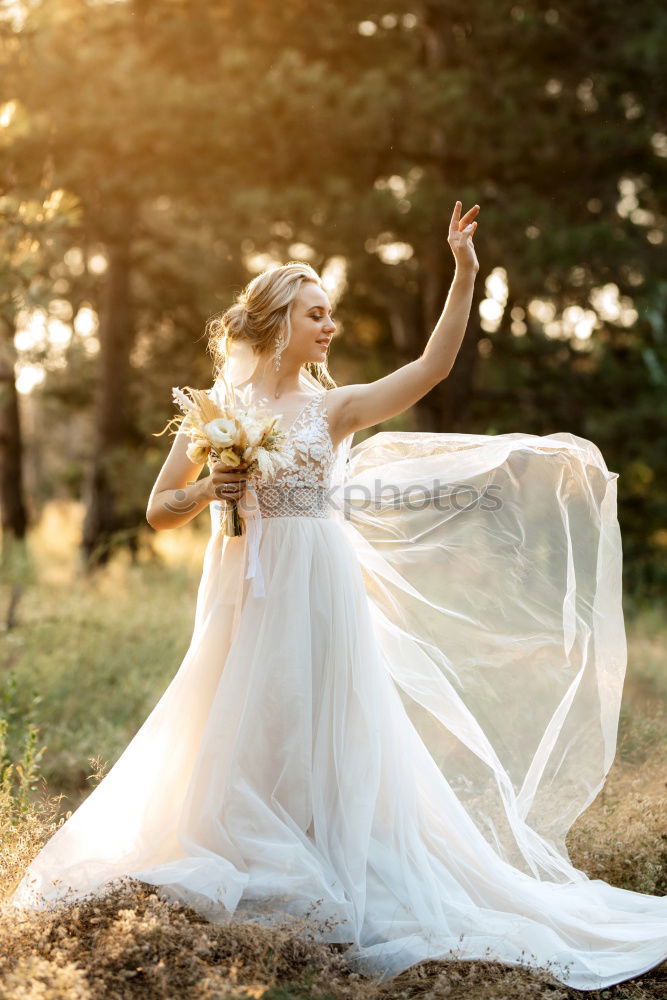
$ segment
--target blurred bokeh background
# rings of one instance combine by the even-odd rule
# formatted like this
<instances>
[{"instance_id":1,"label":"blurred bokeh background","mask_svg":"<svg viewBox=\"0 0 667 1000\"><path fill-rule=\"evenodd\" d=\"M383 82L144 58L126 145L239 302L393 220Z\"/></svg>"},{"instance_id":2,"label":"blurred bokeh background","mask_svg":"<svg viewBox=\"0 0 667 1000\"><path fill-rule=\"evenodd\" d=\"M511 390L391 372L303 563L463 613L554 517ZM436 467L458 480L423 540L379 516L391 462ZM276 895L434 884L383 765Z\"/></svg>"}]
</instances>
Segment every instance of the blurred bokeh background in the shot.
<instances>
[{"instance_id":1,"label":"blurred bokeh background","mask_svg":"<svg viewBox=\"0 0 667 1000\"><path fill-rule=\"evenodd\" d=\"M480 268L467 336L450 377L391 426L476 433L569 431L595 441L618 480L627 598L663 598L667 588L667 257L665 243L667 152L667 80L663 68L667 13L659 3L605 4L584 0L553 3L441 0L339 0L314 6L304 0L188 0L35 0L2 4L0 350L3 533L22 538L53 500L72 501L80 513L82 558L94 563L111 547L154 545L144 514L147 496L172 439L153 437L172 413L171 385L210 385L211 365L203 335L206 319L228 305L250 277L275 261L306 259L323 274L337 311L338 331L329 356L336 382L374 379L419 355L443 306L454 267L445 232L455 199L481 206L476 244Z\"/></svg>"}]
</instances>

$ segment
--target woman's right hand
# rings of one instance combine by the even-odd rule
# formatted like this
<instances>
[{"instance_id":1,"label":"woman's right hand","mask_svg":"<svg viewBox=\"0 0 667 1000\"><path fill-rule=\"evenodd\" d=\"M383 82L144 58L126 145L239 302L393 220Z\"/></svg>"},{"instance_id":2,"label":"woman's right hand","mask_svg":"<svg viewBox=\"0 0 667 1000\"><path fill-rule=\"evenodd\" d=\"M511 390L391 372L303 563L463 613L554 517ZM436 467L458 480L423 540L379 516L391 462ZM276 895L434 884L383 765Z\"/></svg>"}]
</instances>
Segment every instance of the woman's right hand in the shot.
<instances>
[{"instance_id":1,"label":"woman's right hand","mask_svg":"<svg viewBox=\"0 0 667 1000\"><path fill-rule=\"evenodd\" d=\"M222 500L239 501L246 489L247 469L245 465L235 467L225 464L219 460L215 459L209 476L203 478L206 485L205 492L207 497L212 500Z\"/></svg>"},{"instance_id":2,"label":"woman's right hand","mask_svg":"<svg viewBox=\"0 0 667 1000\"><path fill-rule=\"evenodd\" d=\"M457 200L454 207L449 227L448 242L455 258L457 272L476 274L480 268L472 240L477 228L477 221L472 221L481 209L477 203L461 217L462 203Z\"/></svg>"}]
</instances>

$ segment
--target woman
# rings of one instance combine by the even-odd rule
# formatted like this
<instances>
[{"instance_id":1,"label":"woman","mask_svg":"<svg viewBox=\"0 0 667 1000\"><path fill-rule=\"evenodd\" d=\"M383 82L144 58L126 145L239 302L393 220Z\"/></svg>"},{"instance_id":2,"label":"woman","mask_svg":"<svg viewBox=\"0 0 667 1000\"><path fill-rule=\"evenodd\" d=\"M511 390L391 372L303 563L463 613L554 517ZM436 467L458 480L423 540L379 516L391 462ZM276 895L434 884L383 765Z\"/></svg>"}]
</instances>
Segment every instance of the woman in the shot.
<instances>
[{"instance_id":1,"label":"woman","mask_svg":"<svg viewBox=\"0 0 667 1000\"><path fill-rule=\"evenodd\" d=\"M324 361L335 326L325 288L310 266L294 262L257 276L212 331L221 376L210 391L219 401L232 383L247 404L279 401L290 461L270 482L250 481L244 473L216 463L207 477L186 455L187 439L179 432L151 493L146 517L158 531L178 527L210 505L213 529L204 560L191 645L166 692L113 768L39 853L13 896L16 906L40 906L100 889L121 875L132 875L221 924L232 918L270 923L304 915L313 918L324 940L345 944L350 965L387 979L424 958L483 958L550 968L558 980L584 990L598 989L647 971L667 956L667 900L613 887L572 867L563 840L572 822L597 794L613 758L625 661L615 480L594 444L570 434L489 436L407 432L378 432L351 450L352 433L404 411L449 374L465 331L478 265L473 244L478 205L463 215L455 203L448 238L457 266L445 309L420 358L368 385L335 386ZM218 531L222 498L237 498L248 532L233 538ZM305 374L303 364L315 365L320 379Z\"/></svg>"}]
</instances>

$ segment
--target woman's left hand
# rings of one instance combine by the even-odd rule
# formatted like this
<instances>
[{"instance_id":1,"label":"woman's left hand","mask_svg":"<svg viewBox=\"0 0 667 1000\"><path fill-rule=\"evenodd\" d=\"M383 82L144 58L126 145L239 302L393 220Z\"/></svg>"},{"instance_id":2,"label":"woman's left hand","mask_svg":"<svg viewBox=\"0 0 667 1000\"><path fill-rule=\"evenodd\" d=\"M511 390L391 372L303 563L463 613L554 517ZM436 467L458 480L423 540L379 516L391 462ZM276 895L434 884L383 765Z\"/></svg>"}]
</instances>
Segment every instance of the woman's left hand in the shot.
<instances>
[{"instance_id":1,"label":"woman's left hand","mask_svg":"<svg viewBox=\"0 0 667 1000\"><path fill-rule=\"evenodd\" d=\"M451 248L455 258L457 270L477 273L479 265L472 239L476 230L477 222L472 221L479 211L479 205L475 205L461 218L462 202L456 201L450 222L448 238L448 242Z\"/></svg>"}]
</instances>

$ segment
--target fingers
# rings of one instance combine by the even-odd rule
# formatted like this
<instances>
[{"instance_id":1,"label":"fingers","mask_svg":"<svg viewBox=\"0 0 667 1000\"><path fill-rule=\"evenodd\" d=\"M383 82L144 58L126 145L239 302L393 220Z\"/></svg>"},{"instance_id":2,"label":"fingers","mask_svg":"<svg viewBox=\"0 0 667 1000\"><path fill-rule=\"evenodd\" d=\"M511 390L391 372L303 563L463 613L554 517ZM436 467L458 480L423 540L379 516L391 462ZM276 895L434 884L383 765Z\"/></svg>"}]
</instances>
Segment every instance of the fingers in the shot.
<instances>
[{"instance_id":1,"label":"fingers","mask_svg":"<svg viewBox=\"0 0 667 1000\"><path fill-rule=\"evenodd\" d=\"M245 477L247 474L247 470L243 467L231 468L218 460L215 460L212 472L215 476L229 482Z\"/></svg>"},{"instance_id":2,"label":"fingers","mask_svg":"<svg viewBox=\"0 0 667 1000\"><path fill-rule=\"evenodd\" d=\"M247 476L235 470L230 471L215 471L212 475L212 483L214 492L217 497L221 499L239 499L245 493Z\"/></svg>"},{"instance_id":3,"label":"fingers","mask_svg":"<svg viewBox=\"0 0 667 1000\"><path fill-rule=\"evenodd\" d=\"M233 480L218 476L213 476L212 481L215 486L222 486L236 489L237 488L244 488L246 480Z\"/></svg>"},{"instance_id":4,"label":"fingers","mask_svg":"<svg viewBox=\"0 0 667 1000\"><path fill-rule=\"evenodd\" d=\"M471 223L474 217L479 211L479 205L474 205L460 220L459 225L459 229L462 230ZM474 223L474 224L476 228L476 223Z\"/></svg>"},{"instance_id":5,"label":"fingers","mask_svg":"<svg viewBox=\"0 0 667 1000\"><path fill-rule=\"evenodd\" d=\"M449 230L450 234L462 231L474 218L480 210L480 206L476 204L461 217L462 204L460 200L457 200L451 217ZM476 223L473 225L476 227Z\"/></svg>"},{"instance_id":6,"label":"fingers","mask_svg":"<svg viewBox=\"0 0 667 1000\"><path fill-rule=\"evenodd\" d=\"M221 463L217 463L217 466L212 473L211 478L211 484L213 492L217 499L239 501L244 494L247 486L247 474L239 470L235 470L223 471L224 467Z\"/></svg>"},{"instance_id":7,"label":"fingers","mask_svg":"<svg viewBox=\"0 0 667 1000\"><path fill-rule=\"evenodd\" d=\"M247 479L234 480L223 478L218 476L214 476L212 482L215 489L220 490L234 494L241 493L245 491L247 483Z\"/></svg>"},{"instance_id":8,"label":"fingers","mask_svg":"<svg viewBox=\"0 0 667 1000\"><path fill-rule=\"evenodd\" d=\"M220 499L240 499L243 495L246 487L228 483L218 483L214 485L213 493Z\"/></svg>"},{"instance_id":9,"label":"fingers","mask_svg":"<svg viewBox=\"0 0 667 1000\"><path fill-rule=\"evenodd\" d=\"M459 223L462 204L461 202L457 200L454 207L450 221L449 230L450 235L458 231L459 227Z\"/></svg>"}]
</instances>

